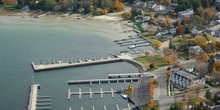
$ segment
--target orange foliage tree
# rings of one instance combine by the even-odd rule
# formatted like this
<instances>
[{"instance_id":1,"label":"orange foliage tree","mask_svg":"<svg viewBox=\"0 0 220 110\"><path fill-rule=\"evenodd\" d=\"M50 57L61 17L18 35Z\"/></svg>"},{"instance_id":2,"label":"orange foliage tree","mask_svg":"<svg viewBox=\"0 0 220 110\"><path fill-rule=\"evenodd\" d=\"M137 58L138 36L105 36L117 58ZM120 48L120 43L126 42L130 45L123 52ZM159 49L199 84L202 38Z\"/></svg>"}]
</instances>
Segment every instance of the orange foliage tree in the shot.
<instances>
[{"instance_id":1,"label":"orange foliage tree","mask_svg":"<svg viewBox=\"0 0 220 110\"><path fill-rule=\"evenodd\" d=\"M149 83L149 87L150 97L153 98L154 94L154 90L155 86L152 80L150 80Z\"/></svg>"},{"instance_id":2,"label":"orange foliage tree","mask_svg":"<svg viewBox=\"0 0 220 110\"><path fill-rule=\"evenodd\" d=\"M157 19L155 18L151 18L150 20L150 24L151 22L152 24L157 22Z\"/></svg>"},{"instance_id":3,"label":"orange foliage tree","mask_svg":"<svg viewBox=\"0 0 220 110\"><path fill-rule=\"evenodd\" d=\"M164 20L161 24L162 27L165 28L168 26L167 22L165 21Z\"/></svg>"},{"instance_id":4,"label":"orange foliage tree","mask_svg":"<svg viewBox=\"0 0 220 110\"><path fill-rule=\"evenodd\" d=\"M169 22L171 21L171 19L167 14L166 16L166 21Z\"/></svg>"},{"instance_id":5,"label":"orange foliage tree","mask_svg":"<svg viewBox=\"0 0 220 110\"><path fill-rule=\"evenodd\" d=\"M209 60L209 57L207 53L203 51L201 54L202 55L196 56L196 61L202 62L205 63Z\"/></svg>"},{"instance_id":6,"label":"orange foliage tree","mask_svg":"<svg viewBox=\"0 0 220 110\"><path fill-rule=\"evenodd\" d=\"M102 12L103 16L104 15L108 13L107 9L103 9Z\"/></svg>"},{"instance_id":7,"label":"orange foliage tree","mask_svg":"<svg viewBox=\"0 0 220 110\"><path fill-rule=\"evenodd\" d=\"M117 12L125 10L124 4L119 1L120 0L115 0L112 6L113 10L113 12Z\"/></svg>"},{"instance_id":8,"label":"orange foliage tree","mask_svg":"<svg viewBox=\"0 0 220 110\"><path fill-rule=\"evenodd\" d=\"M194 45L199 45L199 42L198 41L193 39L192 41L191 39L191 43Z\"/></svg>"},{"instance_id":9,"label":"orange foliage tree","mask_svg":"<svg viewBox=\"0 0 220 110\"><path fill-rule=\"evenodd\" d=\"M154 33L154 30L150 29L149 32L151 35L154 35L155 31Z\"/></svg>"},{"instance_id":10,"label":"orange foliage tree","mask_svg":"<svg viewBox=\"0 0 220 110\"><path fill-rule=\"evenodd\" d=\"M220 42L218 40L216 43L216 47L220 47Z\"/></svg>"},{"instance_id":11,"label":"orange foliage tree","mask_svg":"<svg viewBox=\"0 0 220 110\"><path fill-rule=\"evenodd\" d=\"M216 71L220 69L220 62L215 62L214 65L214 70Z\"/></svg>"},{"instance_id":12,"label":"orange foliage tree","mask_svg":"<svg viewBox=\"0 0 220 110\"><path fill-rule=\"evenodd\" d=\"M152 17L154 17L155 13L153 12L149 12L149 15Z\"/></svg>"},{"instance_id":13,"label":"orange foliage tree","mask_svg":"<svg viewBox=\"0 0 220 110\"><path fill-rule=\"evenodd\" d=\"M16 0L3 0L1 1L5 4L12 4L16 2Z\"/></svg>"},{"instance_id":14,"label":"orange foliage tree","mask_svg":"<svg viewBox=\"0 0 220 110\"><path fill-rule=\"evenodd\" d=\"M204 43L204 42L200 44L200 46L204 51L206 49L207 45L207 43Z\"/></svg>"}]
</instances>

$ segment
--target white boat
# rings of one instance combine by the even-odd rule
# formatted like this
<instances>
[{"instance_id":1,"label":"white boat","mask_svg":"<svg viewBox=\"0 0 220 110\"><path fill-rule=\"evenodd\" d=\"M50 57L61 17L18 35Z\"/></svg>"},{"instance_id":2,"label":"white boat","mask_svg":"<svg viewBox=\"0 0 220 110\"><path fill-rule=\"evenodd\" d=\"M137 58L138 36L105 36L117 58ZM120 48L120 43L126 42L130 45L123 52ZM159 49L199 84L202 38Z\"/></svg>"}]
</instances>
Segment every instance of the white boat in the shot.
<instances>
[{"instance_id":1,"label":"white boat","mask_svg":"<svg viewBox=\"0 0 220 110\"><path fill-rule=\"evenodd\" d=\"M121 96L125 99L129 98L128 97L128 95L124 93L121 93Z\"/></svg>"}]
</instances>

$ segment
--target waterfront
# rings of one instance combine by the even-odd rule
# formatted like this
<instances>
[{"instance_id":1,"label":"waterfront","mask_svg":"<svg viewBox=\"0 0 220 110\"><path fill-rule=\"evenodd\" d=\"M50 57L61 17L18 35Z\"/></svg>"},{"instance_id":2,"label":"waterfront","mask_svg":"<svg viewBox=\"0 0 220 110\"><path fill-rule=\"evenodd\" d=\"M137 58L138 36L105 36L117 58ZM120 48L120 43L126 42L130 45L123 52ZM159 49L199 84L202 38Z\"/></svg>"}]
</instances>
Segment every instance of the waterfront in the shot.
<instances>
[{"instance_id":1,"label":"waterfront","mask_svg":"<svg viewBox=\"0 0 220 110\"><path fill-rule=\"evenodd\" d=\"M107 78L109 73L123 73L138 72L138 69L132 65L124 62L118 63L99 65L74 68L70 68L36 73L32 70L31 63L33 61L39 63L41 59L44 64L46 60L51 62L54 59L64 60L82 58L106 56L105 57L109 56L111 52L117 52L128 49L125 47L121 47L114 43L113 40L122 38L127 36L123 31L120 25L116 25L108 22L92 20L75 20L56 18L42 18L38 19L30 18L12 17L0 16L0 31L1 35L0 46L0 87L3 89L0 89L0 107L4 110L24 110L27 106L30 85L32 84L32 76L34 76L35 83L39 83L41 87L39 91L39 95L47 95L52 96L52 110L64 110L70 107L78 109L82 106L89 109L93 105L99 107L107 106L107 108L116 104L122 105L122 107L126 107L127 103L123 98L115 96L112 100L111 95L104 95L104 99L100 99L100 95L93 95L94 99L89 100L89 96L83 96L80 101L77 96L72 96L69 102L67 99L67 90L69 87L73 91L77 91L81 87L84 91L88 91L90 87L94 90L102 88L105 90L110 90L110 88L119 89L122 87L126 89L129 84L112 84L110 85L106 84L100 85L96 84L91 86L89 85L68 85L67 81L70 80L84 79L99 78Z\"/></svg>"}]
</instances>

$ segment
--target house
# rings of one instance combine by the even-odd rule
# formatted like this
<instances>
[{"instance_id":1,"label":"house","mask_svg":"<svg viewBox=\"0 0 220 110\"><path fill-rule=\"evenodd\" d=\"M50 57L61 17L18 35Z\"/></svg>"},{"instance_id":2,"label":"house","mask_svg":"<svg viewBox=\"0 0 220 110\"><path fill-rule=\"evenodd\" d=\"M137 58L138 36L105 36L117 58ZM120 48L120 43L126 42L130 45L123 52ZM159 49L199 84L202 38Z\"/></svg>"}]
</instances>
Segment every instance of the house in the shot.
<instances>
[{"instance_id":1,"label":"house","mask_svg":"<svg viewBox=\"0 0 220 110\"><path fill-rule=\"evenodd\" d=\"M148 21L149 21L151 17L149 16L143 16L143 22Z\"/></svg>"},{"instance_id":2,"label":"house","mask_svg":"<svg viewBox=\"0 0 220 110\"><path fill-rule=\"evenodd\" d=\"M180 87L184 89L192 88L193 87L200 86L205 84L205 80L204 79L199 77L199 76L193 74L193 73L186 71L188 70L183 70L181 69L177 71L174 71L171 73L170 82L172 85Z\"/></svg>"},{"instance_id":3,"label":"house","mask_svg":"<svg viewBox=\"0 0 220 110\"><path fill-rule=\"evenodd\" d=\"M192 9L186 9L188 10L178 12L178 16L181 18L185 18L183 17L187 16L189 17L194 14L194 10Z\"/></svg>"},{"instance_id":4,"label":"house","mask_svg":"<svg viewBox=\"0 0 220 110\"><path fill-rule=\"evenodd\" d=\"M199 46L191 46L189 49L189 54L192 55L199 55L202 51L201 47Z\"/></svg>"},{"instance_id":5,"label":"house","mask_svg":"<svg viewBox=\"0 0 220 110\"><path fill-rule=\"evenodd\" d=\"M141 26L142 30L147 31L149 28L150 30L150 27L148 23L142 23Z\"/></svg>"},{"instance_id":6,"label":"house","mask_svg":"<svg viewBox=\"0 0 220 110\"><path fill-rule=\"evenodd\" d=\"M191 33L194 35L197 35L198 34L198 30L195 28L193 28Z\"/></svg>"},{"instance_id":7,"label":"house","mask_svg":"<svg viewBox=\"0 0 220 110\"><path fill-rule=\"evenodd\" d=\"M166 38L168 39L172 39L173 37L173 35L167 35Z\"/></svg>"},{"instance_id":8,"label":"house","mask_svg":"<svg viewBox=\"0 0 220 110\"><path fill-rule=\"evenodd\" d=\"M152 8L152 6L156 3L153 1L148 1L147 4L148 7L151 8Z\"/></svg>"},{"instance_id":9,"label":"house","mask_svg":"<svg viewBox=\"0 0 220 110\"><path fill-rule=\"evenodd\" d=\"M154 4L152 7L152 10L157 11L161 11L165 10L165 7L161 5Z\"/></svg>"},{"instance_id":10,"label":"house","mask_svg":"<svg viewBox=\"0 0 220 110\"><path fill-rule=\"evenodd\" d=\"M176 34L176 28L171 28L170 31L171 34Z\"/></svg>"},{"instance_id":11,"label":"house","mask_svg":"<svg viewBox=\"0 0 220 110\"><path fill-rule=\"evenodd\" d=\"M28 5L27 5L23 7L21 11L23 12L27 12L31 10L30 9Z\"/></svg>"},{"instance_id":12,"label":"house","mask_svg":"<svg viewBox=\"0 0 220 110\"><path fill-rule=\"evenodd\" d=\"M212 30L209 29L205 29L204 32L204 34L210 34L211 36L215 36L216 32Z\"/></svg>"},{"instance_id":13,"label":"house","mask_svg":"<svg viewBox=\"0 0 220 110\"><path fill-rule=\"evenodd\" d=\"M145 2L139 1L141 0L137 0L135 1L134 1L133 5L138 6L136 7L142 8L147 7L147 3Z\"/></svg>"}]
</instances>

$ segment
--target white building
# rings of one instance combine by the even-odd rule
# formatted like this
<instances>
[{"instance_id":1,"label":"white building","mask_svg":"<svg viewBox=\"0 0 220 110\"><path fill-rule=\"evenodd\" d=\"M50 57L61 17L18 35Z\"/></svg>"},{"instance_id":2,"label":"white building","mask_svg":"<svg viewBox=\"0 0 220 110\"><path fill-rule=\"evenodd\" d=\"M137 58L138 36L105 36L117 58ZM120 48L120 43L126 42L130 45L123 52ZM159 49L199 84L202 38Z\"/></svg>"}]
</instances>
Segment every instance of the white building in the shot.
<instances>
[{"instance_id":1,"label":"white building","mask_svg":"<svg viewBox=\"0 0 220 110\"><path fill-rule=\"evenodd\" d=\"M176 85L177 86L185 89L190 88L201 85L204 85L205 84L205 80L203 78L199 78L201 77L195 75L190 72L188 72L185 70L181 70L177 71L173 71L171 74L170 81L172 85Z\"/></svg>"},{"instance_id":2,"label":"white building","mask_svg":"<svg viewBox=\"0 0 220 110\"><path fill-rule=\"evenodd\" d=\"M190 17L190 16L194 14L194 10L192 9L186 9L188 10L178 12L178 16L182 18L184 18L186 16Z\"/></svg>"},{"instance_id":3,"label":"white building","mask_svg":"<svg viewBox=\"0 0 220 110\"><path fill-rule=\"evenodd\" d=\"M154 4L152 7L153 10L156 11L161 11L165 10L165 7L161 5Z\"/></svg>"},{"instance_id":4,"label":"white building","mask_svg":"<svg viewBox=\"0 0 220 110\"><path fill-rule=\"evenodd\" d=\"M192 55L199 55L202 51L201 47L199 46L191 46L189 49L189 54Z\"/></svg>"}]
</instances>

